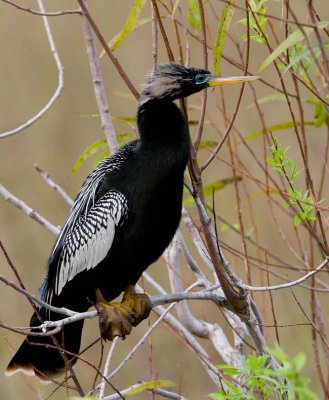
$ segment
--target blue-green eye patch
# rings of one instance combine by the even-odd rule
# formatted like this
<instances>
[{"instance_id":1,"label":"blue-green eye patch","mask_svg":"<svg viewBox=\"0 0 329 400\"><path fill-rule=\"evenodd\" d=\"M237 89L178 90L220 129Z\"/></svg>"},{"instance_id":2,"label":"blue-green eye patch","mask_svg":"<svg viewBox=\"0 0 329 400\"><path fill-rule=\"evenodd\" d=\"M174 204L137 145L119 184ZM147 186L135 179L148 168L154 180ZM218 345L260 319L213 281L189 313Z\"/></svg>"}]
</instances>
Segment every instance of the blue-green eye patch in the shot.
<instances>
[{"instance_id":1,"label":"blue-green eye patch","mask_svg":"<svg viewBox=\"0 0 329 400\"><path fill-rule=\"evenodd\" d=\"M197 85L207 83L210 78L211 77L207 74L197 74L195 78L195 82Z\"/></svg>"}]
</instances>

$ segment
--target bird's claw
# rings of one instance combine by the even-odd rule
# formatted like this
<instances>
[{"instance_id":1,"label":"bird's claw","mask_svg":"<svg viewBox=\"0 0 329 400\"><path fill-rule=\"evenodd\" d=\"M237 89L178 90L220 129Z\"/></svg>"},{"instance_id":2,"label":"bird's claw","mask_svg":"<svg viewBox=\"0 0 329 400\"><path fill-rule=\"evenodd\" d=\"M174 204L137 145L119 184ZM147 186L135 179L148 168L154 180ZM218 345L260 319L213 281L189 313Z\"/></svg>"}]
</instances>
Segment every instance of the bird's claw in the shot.
<instances>
[{"instance_id":1,"label":"bird's claw","mask_svg":"<svg viewBox=\"0 0 329 400\"><path fill-rule=\"evenodd\" d=\"M136 326L142 321L148 317L152 308L150 300L148 295L140 293L136 293L135 289L133 285L129 285L125 291L123 296L122 303L133 311L134 317L132 325Z\"/></svg>"},{"instance_id":2,"label":"bird's claw","mask_svg":"<svg viewBox=\"0 0 329 400\"><path fill-rule=\"evenodd\" d=\"M134 318L134 312L123 304L118 302L106 303L100 302L96 304L96 308L99 315L99 323L101 336L104 340L108 340L112 341L117 335L124 340L126 335L130 333L132 329L132 325Z\"/></svg>"},{"instance_id":3,"label":"bird's claw","mask_svg":"<svg viewBox=\"0 0 329 400\"><path fill-rule=\"evenodd\" d=\"M98 288L96 291L96 302L95 306L99 316L99 322L101 335L104 340L108 340L112 341L117 335L123 339L131 332L133 326L137 326L143 319L147 318L151 310L151 304L148 296L144 294L137 294L133 286L131 285L125 290L121 304L117 302L106 303Z\"/></svg>"}]
</instances>

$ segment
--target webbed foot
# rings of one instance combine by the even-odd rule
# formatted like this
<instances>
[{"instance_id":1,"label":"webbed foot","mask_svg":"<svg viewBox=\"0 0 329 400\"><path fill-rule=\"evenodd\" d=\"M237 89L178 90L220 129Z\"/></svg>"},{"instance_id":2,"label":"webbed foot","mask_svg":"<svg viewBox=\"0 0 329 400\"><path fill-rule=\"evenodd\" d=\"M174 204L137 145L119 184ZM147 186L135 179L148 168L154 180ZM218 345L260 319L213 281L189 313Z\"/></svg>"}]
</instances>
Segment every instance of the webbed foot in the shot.
<instances>
[{"instance_id":1,"label":"webbed foot","mask_svg":"<svg viewBox=\"0 0 329 400\"><path fill-rule=\"evenodd\" d=\"M133 326L137 326L143 319L147 318L151 310L151 304L149 298L146 294L137 294L133 285L129 285L125 291L121 302L106 302L99 289L96 289L96 302L95 306L99 316L99 322L101 335L104 340L113 340L117 335L123 339L131 332Z\"/></svg>"}]
</instances>

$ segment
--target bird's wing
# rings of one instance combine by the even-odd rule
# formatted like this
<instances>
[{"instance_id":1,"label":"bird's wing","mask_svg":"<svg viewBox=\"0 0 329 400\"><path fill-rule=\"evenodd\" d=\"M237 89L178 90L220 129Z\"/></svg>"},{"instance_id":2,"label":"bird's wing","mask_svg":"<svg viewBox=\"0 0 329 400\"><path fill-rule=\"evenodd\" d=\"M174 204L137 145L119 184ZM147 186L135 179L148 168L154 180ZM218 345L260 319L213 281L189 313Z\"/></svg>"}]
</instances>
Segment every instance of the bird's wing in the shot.
<instances>
[{"instance_id":1,"label":"bird's wing","mask_svg":"<svg viewBox=\"0 0 329 400\"><path fill-rule=\"evenodd\" d=\"M98 166L86 179L72 207L68 218L56 242L49 260L48 276L40 289L40 297L49 304L54 294L59 295L66 283L74 278L78 273L92 268L102 261L110 249L115 235L115 228L123 223L128 213L128 203L126 197L116 190L104 190L102 184L106 176L116 173L132 152L136 149L139 141L133 141L121 148L113 155L103 160Z\"/></svg>"},{"instance_id":2,"label":"bird's wing","mask_svg":"<svg viewBox=\"0 0 329 400\"><path fill-rule=\"evenodd\" d=\"M93 268L99 264L106 256L111 247L114 237L116 227L122 224L126 217L128 212L128 203L126 197L121 193L115 190L111 190L98 200L88 211L87 215L81 215L72 228L67 233L63 241L60 264L56 275L54 288L57 295L61 292L66 283L71 280L80 272Z\"/></svg>"}]
</instances>

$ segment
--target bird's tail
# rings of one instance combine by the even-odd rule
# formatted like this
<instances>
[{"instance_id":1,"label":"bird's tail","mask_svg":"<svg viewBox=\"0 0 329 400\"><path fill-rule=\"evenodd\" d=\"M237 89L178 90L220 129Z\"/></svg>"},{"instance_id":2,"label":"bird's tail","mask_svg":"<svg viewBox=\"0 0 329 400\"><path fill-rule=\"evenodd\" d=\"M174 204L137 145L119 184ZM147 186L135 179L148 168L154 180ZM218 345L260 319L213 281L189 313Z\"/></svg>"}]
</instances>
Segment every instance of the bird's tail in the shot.
<instances>
[{"instance_id":1,"label":"bird's tail","mask_svg":"<svg viewBox=\"0 0 329 400\"><path fill-rule=\"evenodd\" d=\"M51 336L36 336L28 335L10 362L6 370L6 375L9 376L19 371L29 375L35 375L42 380L46 381L54 378L60 374L64 373L68 366L68 361L73 365L76 361L75 355L79 353L83 324L83 320L66 325L58 334ZM31 319L30 327L37 326L41 324L35 312ZM51 320L64 318L62 315L57 315L57 318ZM35 330L35 332L40 332L40 330Z\"/></svg>"}]
</instances>

